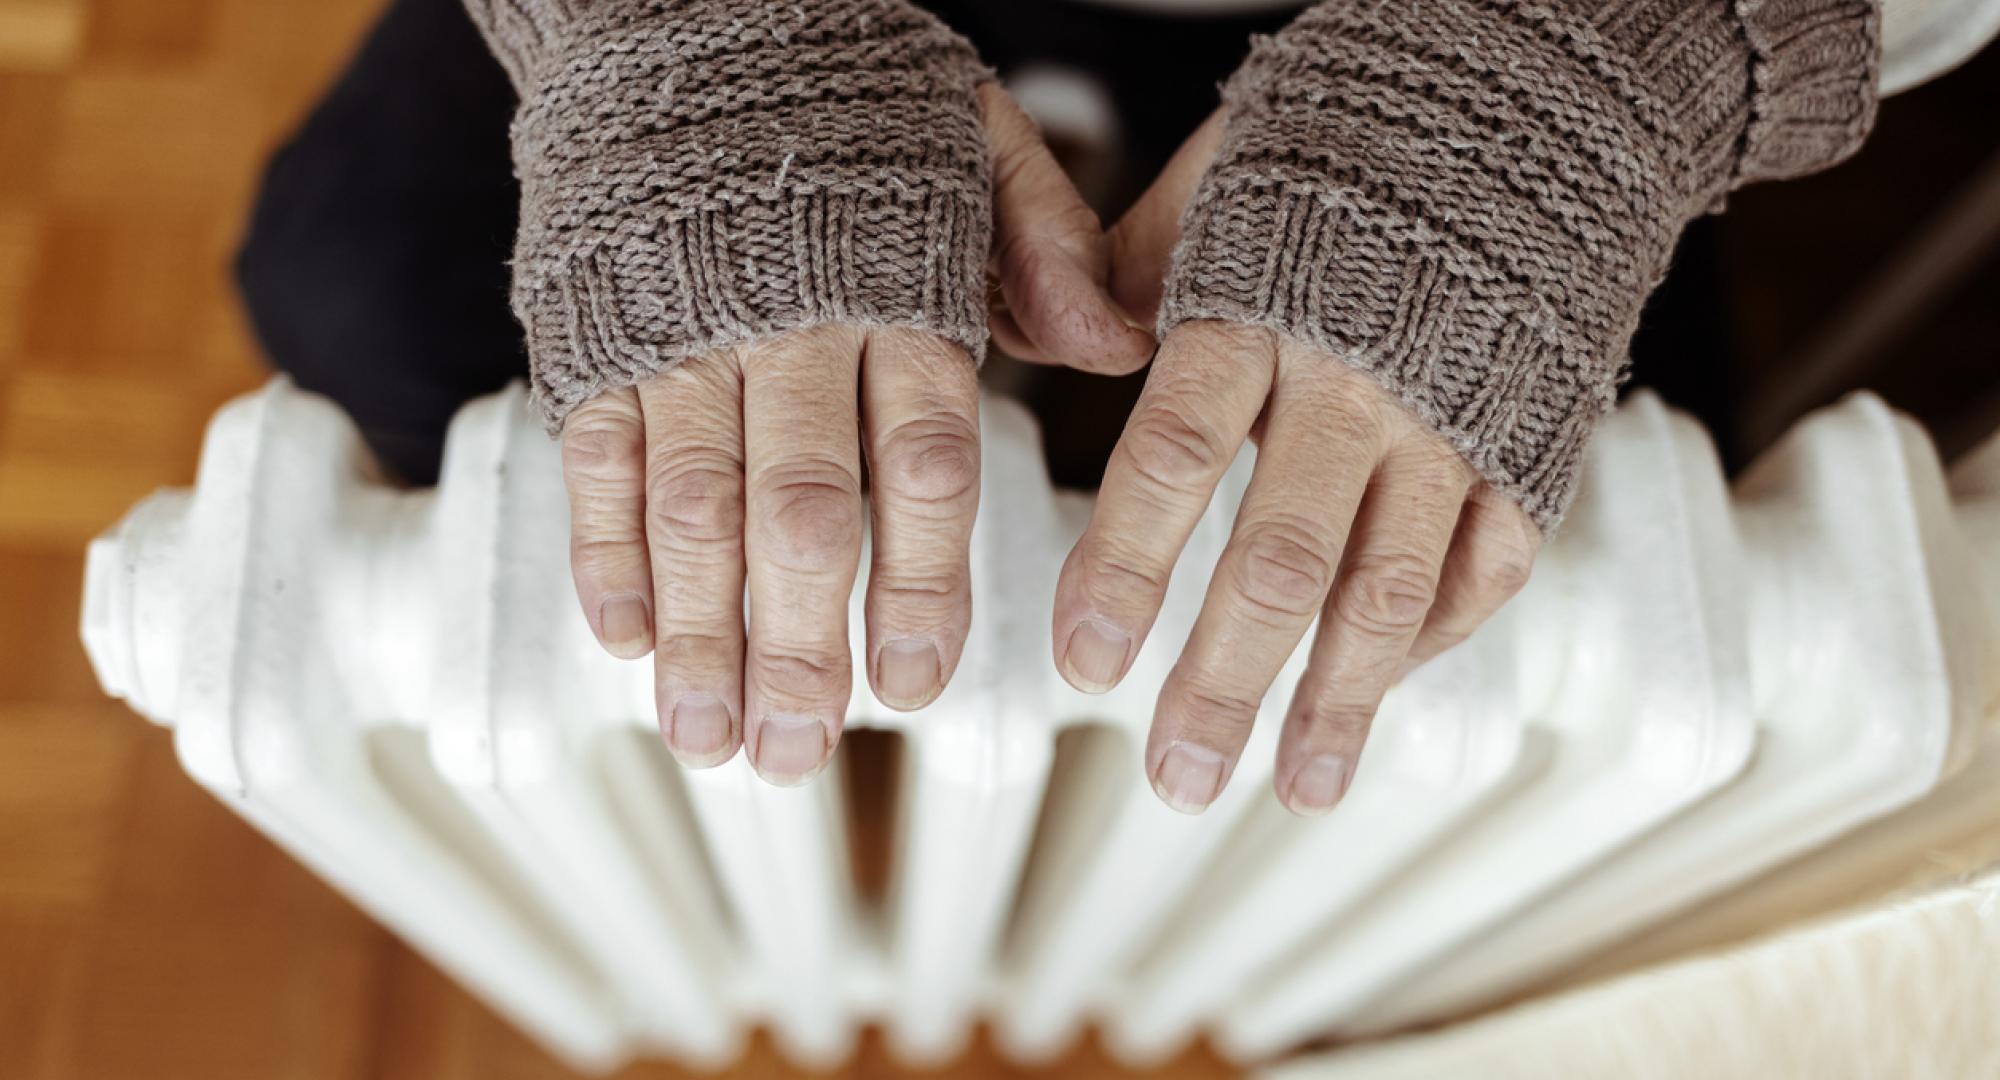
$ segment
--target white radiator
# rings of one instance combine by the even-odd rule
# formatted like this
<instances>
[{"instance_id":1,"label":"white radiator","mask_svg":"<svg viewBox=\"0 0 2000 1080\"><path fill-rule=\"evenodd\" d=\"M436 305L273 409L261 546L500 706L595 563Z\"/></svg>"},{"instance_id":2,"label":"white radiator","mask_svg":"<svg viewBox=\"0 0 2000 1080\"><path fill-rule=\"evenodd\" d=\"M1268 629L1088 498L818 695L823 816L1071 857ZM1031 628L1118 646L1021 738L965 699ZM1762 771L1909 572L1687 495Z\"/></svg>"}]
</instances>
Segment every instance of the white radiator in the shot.
<instances>
[{"instance_id":1,"label":"white radiator","mask_svg":"<svg viewBox=\"0 0 2000 1080\"><path fill-rule=\"evenodd\" d=\"M858 671L848 727L890 730L903 741L889 899L871 906L855 891L839 772L798 790L764 786L739 758L713 771L681 772L657 743L648 663L613 661L595 646L571 593L558 455L513 392L473 403L457 418L437 491L401 492L379 483L352 427L332 405L278 382L225 408L211 424L195 490L157 493L91 547L83 634L104 687L173 732L189 775L555 1052L593 1070L641 1053L722 1062L758 1022L802 1061L837 1060L865 1021L881 1021L905 1053L942 1058L986 1015L1011 1054L1048 1056L1095 1020L1121 1056L1153 1059L1207 1029L1229 1055L1262 1059L1324 1032L1366 1033L1448 1014L1505 993L1766 868L1924 797L1975 752L2000 674L2000 440L1961 466L1951 492L1924 434L1868 395L1808 419L1729 493L1704 434L1642 393L1606 422L1587 466L1584 495L1526 591L1491 626L1390 693L1346 803L1328 819L1293 820L1269 793L1272 746L1297 664L1282 677L1231 785L1206 815L1185 818L1160 805L1143 778L1139 752L1157 688L1194 615L1249 470L1247 450L1187 550L1152 642L1120 689L1098 699L1072 692L1052 670L1046 634L1055 573L1088 514L1087 498L1050 489L1027 414L1007 401L986 402L983 504L973 543L975 617L963 664L938 703L908 717L878 708Z\"/></svg>"}]
</instances>

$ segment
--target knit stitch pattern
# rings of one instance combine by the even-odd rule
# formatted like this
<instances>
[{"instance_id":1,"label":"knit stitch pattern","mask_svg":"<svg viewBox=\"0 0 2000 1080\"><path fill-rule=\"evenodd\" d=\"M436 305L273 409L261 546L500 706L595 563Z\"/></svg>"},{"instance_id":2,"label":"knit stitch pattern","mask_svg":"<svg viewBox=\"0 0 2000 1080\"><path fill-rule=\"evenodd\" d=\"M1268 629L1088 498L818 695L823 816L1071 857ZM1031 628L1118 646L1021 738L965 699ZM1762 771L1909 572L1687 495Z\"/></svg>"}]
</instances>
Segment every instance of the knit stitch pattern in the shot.
<instances>
[{"instance_id":1,"label":"knit stitch pattern","mask_svg":"<svg viewBox=\"0 0 2000 1080\"><path fill-rule=\"evenodd\" d=\"M513 306L527 334L534 402L554 432L572 408L609 388L631 385L684 359L805 326L838 323L916 328L960 344L975 363L986 347L984 269L992 230L990 178L977 86L990 76L969 45L930 16L899 0L467 0L468 7L521 94L511 134L522 195L513 274Z\"/></svg>"},{"instance_id":2,"label":"knit stitch pattern","mask_svg":"<svg viewBox=\"0 0 2000 1080\"><path fill-rule=\"evenodd\" d=\"M1273 328L1365 370L1455 446L1491 485L1515 499L1546 531L1558 523L1571 498L1580 457L1596 420L1613 404L1642 302L1663 277L1680 230L1736 185L1821 170L1853 153L1872 124L1879 48L1877 0L1329 0L1255 48L1223 92L1229 116L1222 147L1186 211L1163 302L1160 333L1193 319L1218 319Z\"/></svg>"}]
</instances>

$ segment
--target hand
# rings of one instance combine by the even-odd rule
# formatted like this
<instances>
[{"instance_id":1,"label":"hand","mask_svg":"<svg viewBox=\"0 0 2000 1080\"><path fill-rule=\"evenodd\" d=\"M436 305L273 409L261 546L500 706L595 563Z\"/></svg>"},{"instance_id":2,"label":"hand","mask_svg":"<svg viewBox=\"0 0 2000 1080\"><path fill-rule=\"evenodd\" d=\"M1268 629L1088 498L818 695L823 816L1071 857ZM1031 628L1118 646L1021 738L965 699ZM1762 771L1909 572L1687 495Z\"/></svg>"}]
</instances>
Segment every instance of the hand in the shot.
<instances>
[{"instance_id":1,"label":"hand","mask_svg":"<svg viewBox=\"0 0 2000 1080\"><path fill-rule=\"evenodd\" d=\"M1054 608L1054 647L1059 669L1077 689L1101 693L1122 680L1158 612L1170 572L1225 470L1247 437L1258 440L1258 463L1190 637L1160 693L1144 761L1156 790L1169 805L1189 813L1205 808L1225 786L1269 686L1316 616L1320 625L1281 735L1275 781L1279 796L1295 813L1325 813L1345 791L1382 695L1408 668L1464 639L1525 583L1540 542L1539 530L1515 504L1484 486L1455 451L1368 375L1266 328L1192 321L1166 336L1107 471L1091 522L1063 567ZM1136 314L1156 311L1180 213L1222 137L1219 115L1183 147L1154 186L1113 232L1113 293Z\"/></svg>"},{"instance_id":2,"label":"hand","mask_svg":"<svg viewBox=\"0 0 2000 1080\"><path fill-rule=\"evenodd\" d=\"M759 775L776 783L801 783L822 768L839 736L852 685L847 613L862 541L862 462L867 461L874 529L872 577L865 604L869 677L877 697L892 709L913 710L932 701L952 677L970 621L968 549L977 504L979 457L976 369L960 348L916 330L826 325L697 357L632 387L605 392L571 412L563 433L563 468L572 510L572 567L580 602L601 644L616 656L633 660L653 652L660 727L676 757L692 766L718 765L744 744ZM995 164L996 236L1009 331L1035 343L1041 355L1101 371L1137 370L1151 354L1151 336L1128 327L1105 293L1106 239L1024 115L1001 90L988 85L981 93Z\"/></svg>"}]
</instances>

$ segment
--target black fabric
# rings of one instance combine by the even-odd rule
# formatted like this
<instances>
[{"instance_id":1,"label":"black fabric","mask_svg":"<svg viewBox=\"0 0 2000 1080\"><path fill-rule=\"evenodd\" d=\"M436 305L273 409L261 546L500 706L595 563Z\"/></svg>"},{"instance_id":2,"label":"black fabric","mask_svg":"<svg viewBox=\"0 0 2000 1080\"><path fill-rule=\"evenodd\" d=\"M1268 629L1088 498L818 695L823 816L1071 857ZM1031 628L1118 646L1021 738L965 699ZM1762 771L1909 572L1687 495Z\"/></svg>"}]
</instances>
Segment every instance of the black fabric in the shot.
<instances>
[{"instance_id":1,"label":"black fabric","mask_svg":"<svg viewBox=\"0 0 2000 1080\"><path fill-rule=\"evenodd\" d=\"M508 268L519 197L507 148L513 89L456 0L393 0L336 83L269 164L235 268L251 322L272 365L347 409L382 462L412 484L434 483L449 419L467 400L497 390L527 370L521 333L508 308ZM1205 18L1157 16L1066 0L928 0L927 5L972 41L1001 73L1042 65L1089 71L1103 84L1119 113L1122 159L1101 214L1113 221L1218 102L1218 85L1242 61L1252 34L1276 31L1289 14ZM1636 376L1709 421L1727 420L1727 365L1712 227L1700 225L1681 249L1676 271L1648 309L1634 348ZM1055 480L1072 486L1094 486L1144 375L1112 380L1039 366L1026 373L1020 394L1042 420Z\"/></svg>"},{"instance_id":2,"label":"black fabric","mask_svg":"<svg viewBox=\"0 0 2000 1080\"><path fill-rule=\"evenodd\" d=\"M325 98L269 163L235 267L250 321L271 363L304 388L327 395L348 410L383 463L414 483L434 482L447 423L460 405L526 374L522 335L508 308L508 266L519 198L509 155L508 126L514 105L512 86L456 0L394 0Z\"/></svg>"}]
</instances>

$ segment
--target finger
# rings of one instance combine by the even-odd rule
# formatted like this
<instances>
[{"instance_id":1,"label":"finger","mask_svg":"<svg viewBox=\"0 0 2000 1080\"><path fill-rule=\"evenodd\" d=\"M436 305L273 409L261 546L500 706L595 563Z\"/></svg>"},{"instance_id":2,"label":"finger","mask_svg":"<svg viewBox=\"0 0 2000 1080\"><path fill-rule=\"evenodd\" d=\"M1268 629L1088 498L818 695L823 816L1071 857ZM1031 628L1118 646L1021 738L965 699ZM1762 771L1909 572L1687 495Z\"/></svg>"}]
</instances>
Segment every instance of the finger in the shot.
<instances>
[{"instance_id":1,"label":"finger","mask_svg":"<svg viewBox=\"0 0 2000 1080\"><path fill-rule=\"evenodd\" d=\"M648 437L646 468L646 536L655 588L655 683L661 728L670 748L683 763L699 767L718 764L733 755L740 741L742 700L744 555L743 550L744 493L741 377L732 355L691 360L638 386Z\"/></svg>"},{"instance_id":2,"label":"finger","mask_svg":"<svg viewBox=\"0 0 2000 1080\"><path fill-rule=\"evenodd\" d=\"M1168 337L1108 464L1089 526L1069 555L1058 583L1053 626L1056 665L1073 687L1100 693L1119 683L1155 619L1174 564L1269 393L1276 363L1276 339L1270 332L1216 321L1186 324Z\"/></svg>"},{"instance_id":3,"label":"finger","mask_svg":"<svg viewBox=\"0 0 2000 1080\"><path fill-rule=\"evenodd\" d=\"M862 412L874 514L872 565L866 605L870 678L877 698L894 709L915 709L929 703L946 686L961 654L971 617L969 548L979 495L978 385L975 367L961 349L929 334L907 330L870 331L861 373Z\"/></svg>"},{"instance_id":4,"label":"finger","mask_svg":"<svg viewBox=\"0 0 2000 1080\"><path fill-rule=\"evenodd\" d=\"M747 494L745 546L749 592L749 639L745 669L745 744L757 773L773 783L798 784L820 771L837 740L851 689L851 656L847 637L848 607L862 542L857 384L863 331L849 326L824 326L788 334L748 349L744 362L744 418Z\"/></svg>"},{"instance_id":5,"label":"finger","mask_svg":"<svg viewBox=\"0 0 2000 1080\"><path fill-rule=\"evenodd\" d=\"M1297 814L1317 814L1329 811L1346 791L1377 708L1433 603L1441 567L1471 480L1468 469L1449 447L1425 431L1388 451L1364 497L1280 739L1275 782L1280 799Z\"/></svg>"},{"instance_id":6,"label":"finger","mask_svg":"<svg viewBox=\"0 0 2000 1080\"><path fill-rule=\"evenodd\" d=\"M1463 509L1443 567L1437 597L1399 675L1457 645L1502 608L1527 583L1541 543L1540 531L1513 500L1482 484L1474 488Z\"/></svg>"},{"instance_id":7,"label":"finger","mask_svg":"<svg viewBox=\"0 0 2000 1080\"><path fill-rule=\"evenodd\" d=\"M628 388L604 392L575 408L566 419L562 435L562 467L571 510L571 566L576 592L593 632L607 652L624 659L642 658L652 647L652 588L644 532L645 431L636 392Z\"/></svg>"},{"instance_id":8,"label":"finger","mask_svg":"<svg viewBox=\"0 0 2000 1080\"><path fill-rule=\"evenodd\" d=\"M1042 353L1040 348L1030 342L1002 301L989 307L989 329L993 346L1001 353L1015 359L1041 364L1056 364L1055 360Z\"/></svg>"},{"instance_id":9,"label":"finger","mask_svg":"<svg viewBox=\"0 0 2000 1080\"><path fill-rule=\"evenodd\" d=\"M1110 260L1101 224L1049 151L1037 127L1002 88L990 83L980 89L988 134L994 157L995 260L1010 322L1005 337L1018 333L1033 348L1020 358L1056 362L1098 373L1120 374L1140 369L1153 354L1154 341L1150 333L1131 324L1105 289Z\"/></svg>"},{"instance_id":10,"label":"finger","mask_svg":"<svg viewBox=\"0 0 2000 1080\"><path fill-rule=\"evenodd\" d=\"M1353 381L1352 373L1316 355L1294 364L1290 347L1281 347L1281 375L1264 414L1266 427L1256 468L1184 651L1163 685L1149 739L1147 765L1156 791L1169 805L1184 812L1199 812L1221 793L1247 740L1264 696L1326 600L1356 511L1387 442L1377 391Z\"/></svg>"},{"instance_id":11,"label":"finger","mask_svg":"<svg viewBox=\"0 0 2000 1080\"><path fill-rule=\"evenodd\" d=\"M1142 323L1150 326L1156 321L1172 253L1179 239L1179 222L1184 209L1221 145L1226 115L1219 109L1178 149L1158 178L1112 229L1107 239L1111 257L1110 294L1123 310Z\"/></svg>"}]
</instances>

